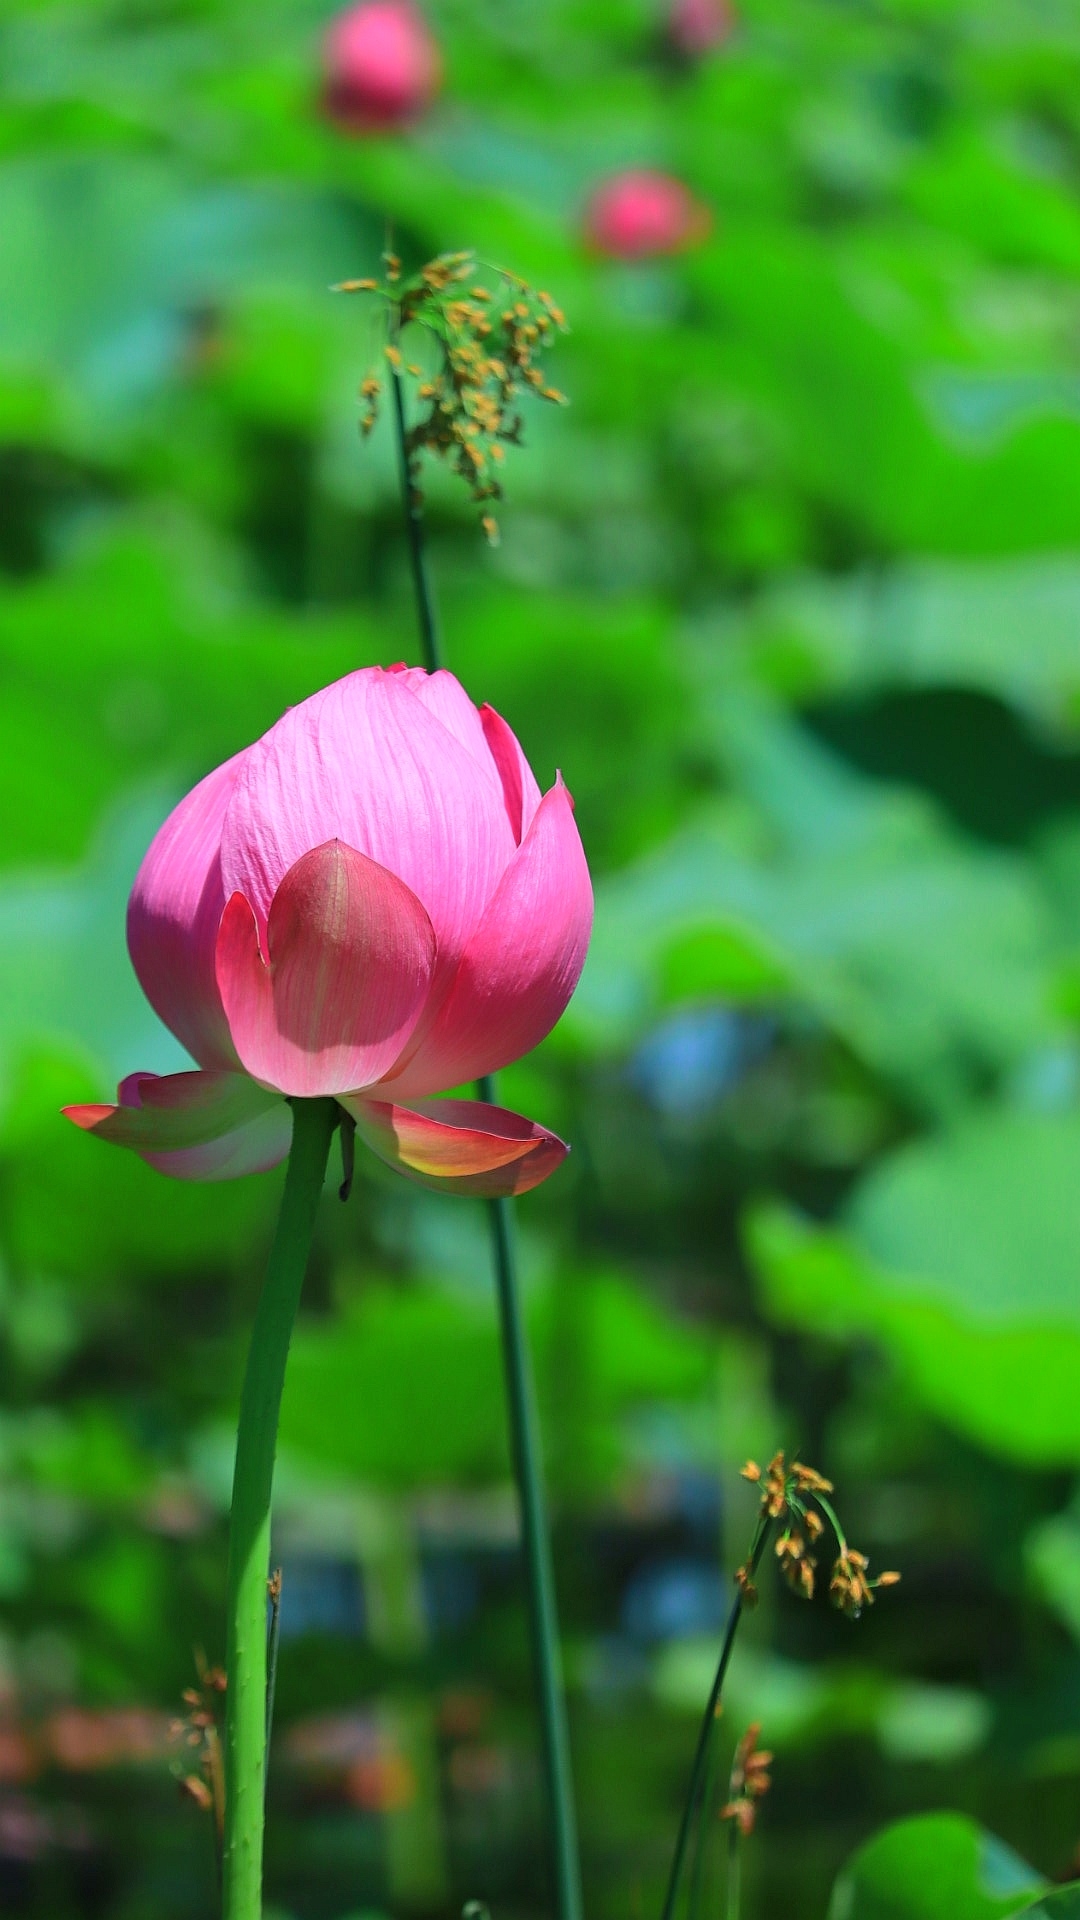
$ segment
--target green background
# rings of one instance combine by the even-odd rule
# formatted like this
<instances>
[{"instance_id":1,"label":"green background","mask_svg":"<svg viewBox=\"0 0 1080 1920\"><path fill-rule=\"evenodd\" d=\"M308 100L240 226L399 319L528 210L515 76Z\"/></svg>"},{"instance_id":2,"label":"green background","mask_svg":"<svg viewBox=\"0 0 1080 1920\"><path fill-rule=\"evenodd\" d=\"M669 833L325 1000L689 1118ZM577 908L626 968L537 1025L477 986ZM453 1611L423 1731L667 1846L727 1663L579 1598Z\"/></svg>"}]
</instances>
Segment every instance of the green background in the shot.
<instances>
[{"instance_id":1,"label":"green background","mask_svg":"<svg viewBox=\"0 0 1080 1920\"><path fill-rule=\"evenodd\" d=\"M387 217L409 264L463 246L553 292L572 324L549 365L572 407L533 409L493 551L458 483L428 475L429 538L452 666L517 729L543 786L563 769L597 882L597 933L581 988L556 1035L502 1079L502 1098L572 1140L572 1160L518 1210L550 1476L590 1920L656 1913L728 1586L753 1521L740 1463L785 1444L830 1474L852 1540L904 1579L856 1626L767 1582L734 1662L720 1768L751 1718L776 1754L774 1787L746 1853L744 1912L754 1920L993 1920L1077 1868L1080 1837L1080 630L1080 7L1058 0L746 0L728 42L697 64L674 61L653 0L431 0L447 71L441 99L410 134L350 140L319 113L320 5L311 0L8 0L0 38L0 1906L36 1920L201 1920L215 1911L210 1828L171 1778L165 1731L200 1650L219 1659L231 1420L281 1175L208 1189L175 1185L64 1127L58 1107L182 1058L141 999L123 951L123 902L150 832L185 788L313 689L357 664L418 657L390 438L359 439L356 388L380 352L365 302L331 298L330 282L376 271ZM365 1159L348 1209L327 1198L284 1404L278 1549L286 1572L267 1895L288 1920L451 1915L478 1897L501 1919L546 1913L537 1761L484 1220L477 1204L416 1193ZM588 254L581 213L596 180L629 164L673 170L712 211L712 235L677 258L618 264ZM951 1807L952 1821L898 1830L835 1877L884 1822ZM724 1838L713 1822L702 1912L720 1911Z\"/></svg>"}]
</instances>

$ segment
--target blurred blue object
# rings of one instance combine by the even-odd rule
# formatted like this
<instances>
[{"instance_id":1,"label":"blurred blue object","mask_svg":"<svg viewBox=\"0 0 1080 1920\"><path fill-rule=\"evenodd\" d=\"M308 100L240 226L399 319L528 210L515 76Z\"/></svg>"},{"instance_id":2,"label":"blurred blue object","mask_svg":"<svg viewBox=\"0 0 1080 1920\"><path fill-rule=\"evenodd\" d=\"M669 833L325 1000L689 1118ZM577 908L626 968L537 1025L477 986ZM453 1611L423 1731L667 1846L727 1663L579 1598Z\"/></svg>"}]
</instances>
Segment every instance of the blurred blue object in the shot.
<instances>
[{"instance_id":1,"label":"blurred blue object","mask_svg":"<svg viewBox=\"0 0 1080 1920\"><path fill-rule=\"evenodd\" d=\"M651 1032L633 1054L628 1071L633 1084L655 1108L665 1115L702 1118L766 1051L772 1039L773 1023L759 1016L714 1005L694 1007L678 1011Z\"/></svg>"},{"instance_id":2,"label":"blurred blue object","mask_svg":"<svg viewBox=\"0 0 1080 1920\"><path fill-rule=\"evenodd\" d=\"M635 1575L624 1592L620 1619L627 1633L638 1642L660 1642L721 1630L725 1612L723 1583L716 1565L690 1558L674 1558L648 1564Z\"/></svg>"}]
</instances>

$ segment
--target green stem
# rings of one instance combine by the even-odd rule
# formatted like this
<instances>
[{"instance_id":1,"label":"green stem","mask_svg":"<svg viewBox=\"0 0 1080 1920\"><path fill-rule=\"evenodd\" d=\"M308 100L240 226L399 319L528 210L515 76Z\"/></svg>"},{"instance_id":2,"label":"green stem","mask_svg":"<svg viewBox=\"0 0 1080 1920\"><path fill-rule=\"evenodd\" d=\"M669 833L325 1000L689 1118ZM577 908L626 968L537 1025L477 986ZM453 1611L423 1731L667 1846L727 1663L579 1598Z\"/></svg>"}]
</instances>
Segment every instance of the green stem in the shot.
<instances>
[{"instance_id":1,"label":"green stem","mask_svg":"<svg viewBox=\"0 0 1080 1920\"><path fill-rule=\"evenodd\" d=\"M558 1920L582 1920L583 1904L567 1725L561 1679L558 1625L549 1526L543 1482L534 1395L514 1257L512 1210L507 1200L488 1201L508 1403L511 1451L521 1511L531 1648L539 1705L544 1776L551 1824L552 1866ZM409 468L403 386L397 367L391 367L405 518L425 667L435 672L442 664L438 622L425 551L423 513ZM495 1104L494 1082L488 1075L477 1084L477 1098Z\"/></svg>"},{"instance_id":2,"label":"green stem","mask_svg":"<svg viewBox=\"0 0 1080 1920\"><path fill-rule=\"evenodd\" d=\"M708 1847L710 1814L713 1798L716 1757L716 1740L710 1740L701 1803L701 1814L698 1822L691 1868L688 1906L689 1920L697 1920L700 1913Z\"/></svg>"},{"instance_id":3,"label":"green stem","mask_svg":"<svg viewBox=\"0 0 1080 1920\"><path fill-rule=\"evenodd\" d=\"M427 565L422 504L415 485L407 448L407 432L404 403L404 384L397 366L391 365L391 384L393 393L404 517L425 665L428 671L435 671L442 666L441 646L434 595ZM393 323L393 343L397 344L398 322L396 318Z\"/></svg>"},{"instance_id":4,"label":"green stem","mask_svg":"<svg viewBox=\"0 0 1080 1920\"><path fill-rule=\"evenodd\" d=\"M738 1588L730 1610L715 1676L701 1724L688 1790L683 1809L662 1914L662 1920L673 1920L684 1869L688 1843L708 1761L713 1731L724 1684L744 1606L743 1590ZM761 1559L771 1523L763 1512L758 1519L747 1563L747 1578L752 1579Z\"/></svg>"},{"instance_id":5,"label":"green stem","mask_svg":"<svg viewBox=\"0 0 1080 1920\"><path fill-rule=\"evenodd\" d=\"M227 1588L227 1658L223 1920L261 1920L267 1689L267 1582L269 1569L271 1496L279 1410L290 1339L303 1283L337 1112L333 1100L294 1100L293 1136L279 1220L253 1329L242 1393L233 1484Z\"/></svg>"},{"instance_id":6,"label":"green stem","mask_svg":"<svg viewBox=\"0 0 1080 1920\"><path fill-rule=\"evenodd\" d=\"M583 1902L568 1731L562 1680L553 1564L534 1393L516 1269L512 1207L506 1198L487 1202L490 1218L508 1406L512 1458L519 1495L529 1608L530 1637L539 1706L544 1773L551 1825L556 1908L560 1920L582 1920ZM477 1083L478 1098L494 1104L495 1088L490 1075Z\"/></svg>"}]
</instances>

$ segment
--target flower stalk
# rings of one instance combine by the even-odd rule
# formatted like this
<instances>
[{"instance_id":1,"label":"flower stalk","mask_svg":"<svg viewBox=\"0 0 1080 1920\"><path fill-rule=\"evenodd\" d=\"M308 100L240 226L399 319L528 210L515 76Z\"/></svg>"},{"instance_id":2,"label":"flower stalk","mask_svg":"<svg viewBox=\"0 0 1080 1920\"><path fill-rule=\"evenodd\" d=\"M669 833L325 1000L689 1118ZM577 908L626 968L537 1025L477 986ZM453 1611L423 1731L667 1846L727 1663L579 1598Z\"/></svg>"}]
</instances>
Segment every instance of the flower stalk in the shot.
<instances>
[{"instance_id":1,"label":"flower stalk","mask_svg":"<svg viewBox=\"0 0 1080 1920\"><path fill-rule=\"evenodd\" d=\"M261 1920L267 1728L267 1615L272 1485L279 1414L288 1350L307 1265L337 1112L331 1098L293 1101L293 1133L282 1203L264 1285L253 1328L241 1399L231 1510L227 1592L225 1815L223 1870L223 1920Z\"/></svg>"},{"instance_id":2,"label":"flower stalk","mask_svg":"<svg viewBox=\"0 0 1080 1920\"><path fill-rule=\"evenodd\" d=\"M740 1623L752 1586L753 1577L760 1563L772 1524L771 1517L763 1507L759 1513L748 1557L737 1580L735 1597L729 1613L716 1671L701 1724L674 1852L661 1920L673 1920L681 1886L693 1822L705 1779L715 1723L719 1711L723 1687Z\"/></svg>"},{"instance_id":3,"label":"flower stalk","mask_svg":"<svg viewBox=\"0 0 1080 1920\"><path fill-rule=\"evenodd\" d=\"M535 1398L515 1260L512 1204L507 1198L487 1200L507 1397L510 1448L520 1507L531 1649L538 1700L543 1767L551 1830L551 1866L558 1920L582 1920L583 1906L577 1827L562 1676L556 1594ZM404 386L398 366L391 360L391 380L406 525L424 664L430 673L443 665L438 620L426 556L422 503L413 474L404 404ZM486 1074L477 1084L477 1099L492 1105L497 1103L494 1077Z\"/></svg>"},{"instance_id":4,"label":"flower stalk","mask_svg":"<svg viewBox=\"0 0 1080 1920\"><path fill-rule=\"evenodd\" d=\"M538 1695L545 1781L552 1831L552 1862L559 1920L581 1920L583 1909L577 1828L562 1677L555 1583L535 1399L516 1268L512 1204L505 1198L488 1201L507 1395L512 1459L519 1493L533 1661ZM478 1083L478 1098L494 1103L494 1092L490 1075Z\"/></svg>"}]
</instances>

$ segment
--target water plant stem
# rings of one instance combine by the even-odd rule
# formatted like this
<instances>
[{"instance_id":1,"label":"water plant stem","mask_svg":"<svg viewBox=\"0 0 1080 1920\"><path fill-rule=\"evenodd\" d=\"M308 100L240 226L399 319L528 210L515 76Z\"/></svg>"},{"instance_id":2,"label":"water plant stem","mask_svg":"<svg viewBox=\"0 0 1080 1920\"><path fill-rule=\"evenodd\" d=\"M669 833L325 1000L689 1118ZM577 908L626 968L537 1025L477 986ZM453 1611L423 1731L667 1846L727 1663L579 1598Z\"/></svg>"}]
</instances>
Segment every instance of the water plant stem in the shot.
<instances>
[{"instance_id":1,"label":"water plant stem","mask_svg":"<svg viewBox=\"0 0 1080 1920\"><path fill-rule=\"evenodd\" d=\"M662 1920L673 1920L682 1880L693 1821L705 1777L713 1733L727 1671L745 1604L744 1590L741 1585L737 1590L728 1618L716 1671L701 1725L679 1828L662 1914ZM751 1582L760 1562L771 1525L768 1516L763 1513L759 1516L746 1566L746 1579Z\"/></svg>"},{"instance_id":2,"label":"water plant stem","mask_svg":"<svg viewBox=\"0 0 1080 1920\"><path fill-rule=\"evenodd\" d=\"M487 1202L490 1219L508 1407L512 1460L519 1493L533 1663L538 1696L545 1781L552 1831L552 1868L559 1920L581 1920L583 1906L577 1828L561 1666L554 1573L535 1399L517 1275L511 1202L498 1198ZM495 1090L491 1075L477 1083L478 1098L495 1104Z\"/></svg>"},{"instance_id":3,"label":"water plant stem","mask_svg":"<svg viewBox=\"0 0 1080 1920\"><path fill-rule=\"evenodd\" d=\"M551 1833L551 1867L558 1920L582 1920L583 1902L569 1744L562 1680L555 1584L535 1400L517 1275L511 1203L503 1198L487 1201L489 1215L507 1397L511 1452L520 1505L532 1660L538 1699L543 1766ZM391 368L404 510L424 662L429 672L442 666L439 625L426 557L423 514L409 465L403 385L397 366ZM477 1097L495 1105L495 1083L490 1075L477 1082Z\"/></svg>"},{"instance_id":4,"label":"water plant stem","mask_svg":"<svg viewBox=\"0 0 1080 1920\"><path fill-rule=\"evenodd\" d=\"M278 1223L253 1328L241 1398L231 1511L227 1590L225 1817L223 1869L223 1920L261 1920L267 1713L267 1618L271 1496L280 1404L290 1339L304 1279L337 1111L330 1099L293 1101L293 1137Z\"/></svg>"},{"instance_id":5,"label":"water plant stem","mask_svg":"<svg viewBox=\"0 0 1080 1920\"><path fill-rule=\"evenodd\" d=\"M416 490L408 452L403 383L399 369L392 365L391 372L405 527L425 666L432 672L442 666L442 650L435 602L427 562L422 503Z\"/></svg>"},{"instance_id":6,"label":"water plant stem","mask_svg":"<svg viewBox=\"0 0 1080 1920\"><path fill-rule=\"evenodd\" d=\"M697 1826L691 1867L688 1900L688 1920L697 1920L702 1910L701 1902L704 1889L710 1831L710 1814L714 1795L717 1742L710 1740L701 1800L701 1814Z\"/></svg>"}]
</instances>

